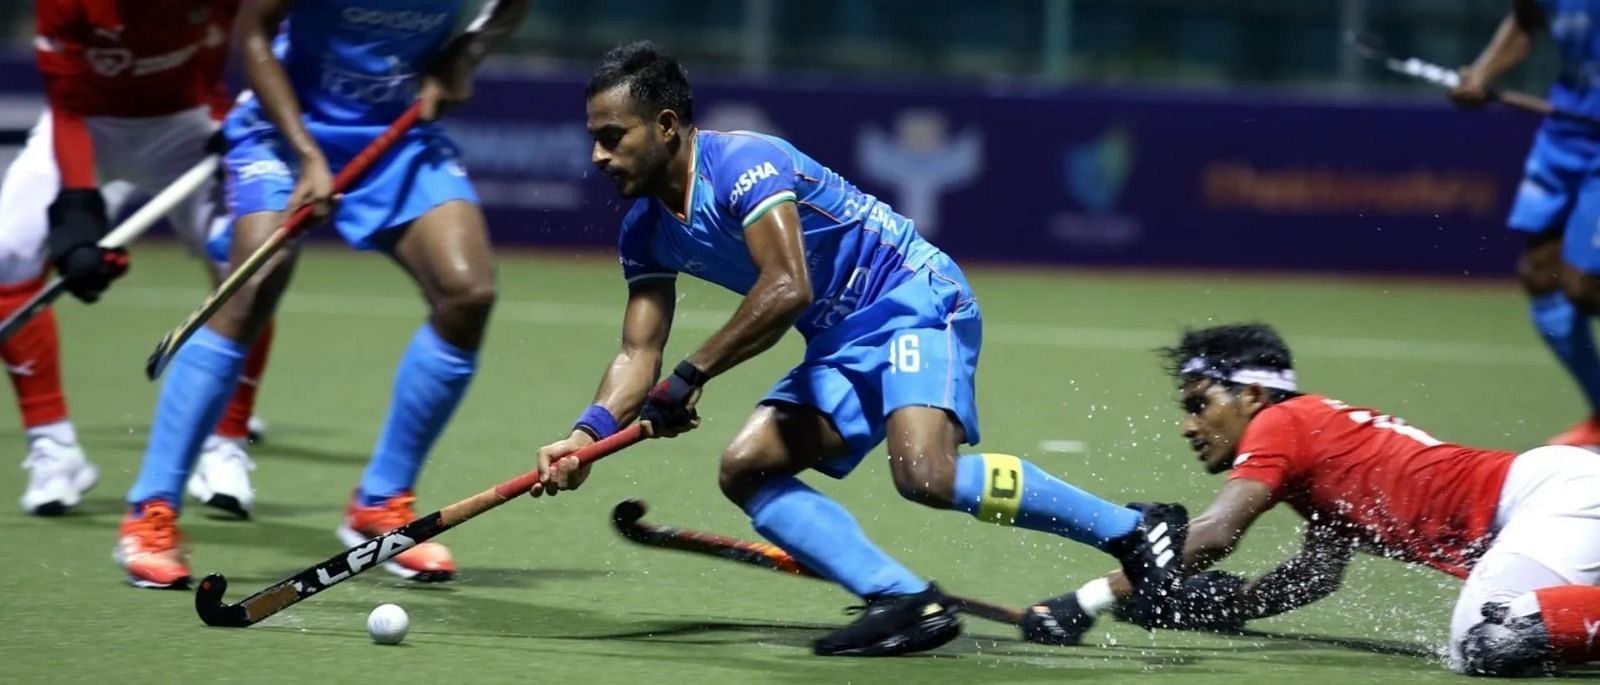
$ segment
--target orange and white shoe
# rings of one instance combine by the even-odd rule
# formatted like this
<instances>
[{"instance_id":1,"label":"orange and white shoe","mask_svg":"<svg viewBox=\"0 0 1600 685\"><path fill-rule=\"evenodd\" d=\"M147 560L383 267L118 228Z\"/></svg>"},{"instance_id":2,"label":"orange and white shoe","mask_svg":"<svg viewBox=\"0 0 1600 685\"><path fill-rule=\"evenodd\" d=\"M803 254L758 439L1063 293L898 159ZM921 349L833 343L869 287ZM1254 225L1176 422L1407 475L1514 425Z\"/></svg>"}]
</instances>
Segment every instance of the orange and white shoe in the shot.
<instances>
[{"instance_id":1,"label":"orange and white shoe","mask_svg":"<svg viewBox=\"0 0 1600 685\"><path fill-rule=\"evenodd\" d=\"M358 493L348 505L344 521L337 533L339 541L348 547L354 547L369 539L389 532L417 518L414 507L415 497L409 491L395 496L376 506L360 506ZM456 567L449 549L436 542L424 541L400 553L382 564L385 570L400 577L423 582L444 582L454 578Z\"/></svg>"},{"instance_id":2,"label":"orange and white shoe","mask_svg":"<svg viewBox=\"0 0 1600 685\"><path fill-rule=\"evenodd\" d=\"M1564 432L1550 439L1547 444L1552 445L1563 445L1580 447L1595 450L1600 450L1600 414L1596 414L1576 424Z\"/></svg>"},{"instance_id":3,"label":"orange and white shoe","mask_svg":"<svg viewBox=\"0 0 1600 685\"><path fill-rule=\"evenodd\" d=\"M177 513L169 503L159 500L150 500L137 506L137 510L124 516L119 529L119 539L113 553L114 559L128 572L127 581L136 587L163 589L187 588L190 581L190 574L183 545L183 537L177 526Z\"/></svg>"}]
</instances>

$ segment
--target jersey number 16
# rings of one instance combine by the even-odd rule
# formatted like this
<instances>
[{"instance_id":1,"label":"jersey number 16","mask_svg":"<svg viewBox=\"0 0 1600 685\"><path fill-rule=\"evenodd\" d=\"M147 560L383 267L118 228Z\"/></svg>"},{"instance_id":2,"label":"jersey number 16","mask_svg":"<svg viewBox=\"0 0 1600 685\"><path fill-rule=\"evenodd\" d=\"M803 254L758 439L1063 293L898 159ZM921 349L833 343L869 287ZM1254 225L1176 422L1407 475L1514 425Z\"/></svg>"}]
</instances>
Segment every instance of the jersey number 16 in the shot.
<instances>
[{"instance_id":1,"label":"jersey number 16","mask_svg":"<svg viewBox=\"0 0 1600 685\"><path fill-rule=\"evenodd\" d=\"M921 371L920 342L916 333L908 333L897 337L889 347L890 373L915 373Z\"/></svg>"}]
</instances>

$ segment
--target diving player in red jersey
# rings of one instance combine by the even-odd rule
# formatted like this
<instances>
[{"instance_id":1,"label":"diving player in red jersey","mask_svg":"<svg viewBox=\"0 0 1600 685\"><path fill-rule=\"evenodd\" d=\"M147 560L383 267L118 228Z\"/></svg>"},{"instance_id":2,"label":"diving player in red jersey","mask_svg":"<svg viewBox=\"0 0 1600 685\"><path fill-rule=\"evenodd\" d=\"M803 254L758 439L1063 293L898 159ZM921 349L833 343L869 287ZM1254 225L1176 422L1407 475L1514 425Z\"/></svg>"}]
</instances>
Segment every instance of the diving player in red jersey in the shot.
<instances>
[{"instance_id":1,"label":"diving player in red jersey","mask_svg":"<svg viewBox=\"0 0 1600 685\"><path fill-rule=\"evenodd\" d=\"M93 303L128 266L127 252L97 247L108 228L108 206L120 203L127 185L147 194L157 193L209 154L208 144L230 104L224 75L237 0L37 0L34 46L49 105L0 183L0 318L13 313L43 288L48 266L55 267L78 299ZM59 367L60 347L56 319L47 309L0 347L16 395L30 447L24 466L31 475L20 505L29 514L58 514L76 506L99 474L80 446L68 414ZM265 364L269 335L263 333L228 412L207 444L202 466L188 484L191 495L244 516L253 497L247 474L252 465L244 450L257 380ZM180 238L200 255L214 223L227 220L214 183L205 184L167 216ZM208 264L214 283L226 265Z\"/></svg>"},{"instance_id":2,"label":"diving player in red jersey","mask_svg":"<svg viewBox=\"0 0 1600 685\"><path fill-rule=\"evenodd\" d=\"M1183 432L1208 472L1229 477L1205 514L1192 520L1182 552L1186 571L1201 571L1229 555L1257 518L1277 504L1287 504L1307 521L1301 552L1253 582L1215 570L1190 576L1157 621L1142 622L1148 627L1225 630L1309 604L1339 589L1345 568L1357 550L1430 567L1465 580L1452 618L1449 651L1452 670L1481 675L1516 675L1549 671L1564 663L1595 660L1595 637L1600 627L1600 459L1591 452L1572 446L1546 446L1519 453L1471 448L1445 442L1392 416L1298 390L1289 349L1271 328L1263 325L1234 325L1188 331L1177 346L1164 351L1169 371L1178 382L1185 414ZM1028 639L1053 644L1076 644L1099 613L1127 594L1126 582L1115 574L1033 607L1023 629Z\"/></svg>"}]
</instances>

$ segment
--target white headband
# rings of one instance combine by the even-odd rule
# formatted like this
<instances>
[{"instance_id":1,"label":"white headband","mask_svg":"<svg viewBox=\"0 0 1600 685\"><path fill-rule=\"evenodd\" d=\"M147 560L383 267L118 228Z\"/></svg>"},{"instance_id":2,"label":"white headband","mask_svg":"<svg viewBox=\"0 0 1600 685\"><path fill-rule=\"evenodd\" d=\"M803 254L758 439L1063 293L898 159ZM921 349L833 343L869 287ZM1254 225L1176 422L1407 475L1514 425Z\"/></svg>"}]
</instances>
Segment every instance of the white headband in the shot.
<instances>
[{"instance_id":1,"label":"white headband","mask_svg":"<svg viewBox=\"0 0 1600 685\"><path fill-rule=\"evenodd\" d=\"M1296 373L1291 369L1280 370L1258 367L1237 369L1230 374L1221 372L1215 365L1203 357L1198 356L1188 360L1180 370L1180 375L1195 375L1242 385L1258 385L1265 388L1293 392L1297 391Z\"/></svg>"}]
</instances>

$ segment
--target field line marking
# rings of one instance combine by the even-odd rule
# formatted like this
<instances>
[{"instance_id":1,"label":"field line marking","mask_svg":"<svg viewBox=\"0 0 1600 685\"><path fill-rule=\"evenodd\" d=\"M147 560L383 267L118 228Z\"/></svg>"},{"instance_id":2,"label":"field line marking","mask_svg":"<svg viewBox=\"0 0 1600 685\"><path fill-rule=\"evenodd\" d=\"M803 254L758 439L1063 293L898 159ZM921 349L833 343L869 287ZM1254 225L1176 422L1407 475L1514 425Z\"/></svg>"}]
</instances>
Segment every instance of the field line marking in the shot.
<instances>
[{"instance_id":1,"label":"field line marking","mask_svg":"<svg viewBox=\"0 0 1600 685\"><path fill-rule=\"evenodd\" d=\"M1519 366L1554 366L1547 353L1534 342L1524 345L1462 341L1410 340L1368 337L1301 335L1292 339L1298 356L1341 359ZM1120 351L1144 354L1175 341L1176 330L1167 330L1009 323L985 321L985 343L989 345ZM279 307L283 313L356 317L419 318L425 314L423 303L416 296L382 296L295 291L292 287ZM622 307L505 299L499 300L491 316L494 321L536 324L620 327ZM115 289L106 299L115 306L171 311L188 311L205 294L196 288L128 286ZM675 328L711 331L725 322L730 312L677 310Z\"/></svg>"}]
</instances>

